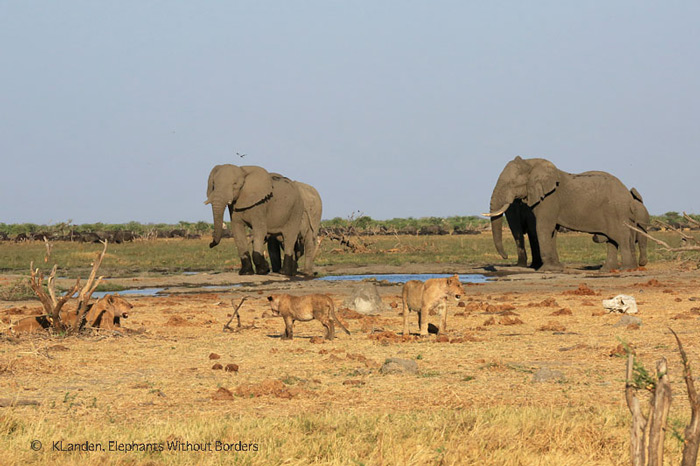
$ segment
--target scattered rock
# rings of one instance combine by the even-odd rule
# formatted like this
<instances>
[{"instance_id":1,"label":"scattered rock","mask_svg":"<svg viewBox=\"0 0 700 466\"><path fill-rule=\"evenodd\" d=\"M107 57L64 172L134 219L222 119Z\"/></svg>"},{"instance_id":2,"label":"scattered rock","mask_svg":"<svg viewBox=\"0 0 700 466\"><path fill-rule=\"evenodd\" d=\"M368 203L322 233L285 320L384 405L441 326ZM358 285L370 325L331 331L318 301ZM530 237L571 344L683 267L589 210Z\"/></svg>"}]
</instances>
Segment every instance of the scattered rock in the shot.
<instances>
[{"instance_id":1,"label":"scattered rock","mask_svg":"<svg viewBox=\"0 0 700 466\"><path fill-rule=\"evenodd\" d=\"M484 321L483 325L486 326L495 325L496 323L496 322L494 317L492 317Z\"/></svg>"},{"instance_id":2,"label":"scattered rock","mask_svg":"<svg viewBox=\"0 0 700 466\"><path fill-rule=\"evenodd\" d=\"M618 295L611 299L603 300L602 304L605 309L612 313L634 314L638 312L637 305L634 297L627 295Z\"/></svg>"},{"instance_id":3,"label":"scattered rock","mask_svg":"<svg viewBox=\"0 0 700 466\"><path fill-rule=\"evenodd\" d=\"M388 358L385 362L380 369L380 373L385 374L400 374L404 373L409 374L416 374L418 371L418 366L416 361L397 358Z\"/></svg>"},{"instance_id":4,"label":"scattered rock","mask_svg":"<svg viewBox=\"0 0 700 466\"><path fill-rule=\"evenodd\" d=\"M218 354L211 352L208 357L210 360L216 360L221 358L222 357Z\"/></svg>"},{"instance_id":5,"label":"scattered rock","mask_svg":"<svg viewBox=\"0 0 700 466\"><path fill-rule=\"evenodd\" d=\"M58 345L53 345L49 347L48 346L48 350L55 351L70 351L68 350L70 349L65 346L57 344Z\"/></svg>"},{"instance_id":6,"label":"scattered rock","mask_svg":"<svg viewBox=\"0 0 700 466\"><path fill-rule=\"evenodd\" d=\"M563 308L550 314L552 316L566 316L571 315L574 313L568 308Z\"/></svg>"},{"instance_id":7,"label":"scattered rock","mask_svg":"<svg viewBox=\"0 0 700 466\"><path fill-rule=\"evenodd\" d=\"M231 363L229 364L227 364L224 369L226 373L227 372L233 372L238 373L239 367L237 364Z\"/></svg>"},{"instance_id":8,"label":"scattered rock","mask_svg":"<svg viewBox=\"0 0 700 466\"><path fill-rule=\"evenodd\" d=\"M450 342L450 338L447 335L443 334L439 334L438 336L437 334L436 341L438 343L448 343Z\"/></svg>"},{"instance_id":9,"label":"scattered rock","mask_svg":"<svg viewBox=\"0 0 700 466\"><path fill-rule=\"evenodd\" d=\"M343 304L343 306L354 310L363 315L376 315L385 311L385 307L374 284L365 282L358 285L348 299Z\"/></svg>"},{"instance_id":10,"label":"scattered rock","mask_svg":"<svg viewBox=\"0 0 700 466\"><path fill-rule=\"evenodd\" d=\"M543 382L555 382L564 381L565 377L563 372L557 370L553 370L547 367L542 367L533 374L532 381L540 383Z\"/></svg>"},{"instance_id":11,"label":"scattered rock","mask_svg":"<svg viewBox=\"0 0 700 466\"><path fill-rule=\"evenodd\" d=\"M696 318L689 314L680 313L675 315L670 319L677 320L688 320Z\"/></svg>"},{"instance_id":12,"label":"scattered rock","mask_svg":"<svg viewBox=\"0 0 700 466\"><path fill-rule=\"evenodd\" d=\"M315 337L311 337L310 342L312 344L325 344L326 342L325 338L318 336L313 336Z\"/></svg>"},{"instance_id":13,"label":"scattered rock","mask_svg":"<svg viewBox=\"0 0 700 466\"><path fill-rule=\"evenodd\" d=\"M234 399L234 397L233 393L229 390L223 387L220 387L219 389L212 394L212 400L219 401L230 401Z\"/></svg>"},{"instance_id":14,"label":"scattered rock","mask_svg":"<svg viewBox=\"0 0 700 466\"><path fill-rule=\"evenodd\" d=\"M223 367L220 363L216 363L212 366L212 370L219 370L223 369Z\"/></svg>"},{"instance_id":15,"label":"scattered rock","mask_svg":"<svg viewBox=\"0 0 700 466\"><path fill-rule=\"evenodd\" d=\"M624 314L616 324L614 324L614 327L622 327L626 326L633 325L641 326L642 322L643 321L639 318L634 316L625 315Z\"/></svg>"}]
</instances>

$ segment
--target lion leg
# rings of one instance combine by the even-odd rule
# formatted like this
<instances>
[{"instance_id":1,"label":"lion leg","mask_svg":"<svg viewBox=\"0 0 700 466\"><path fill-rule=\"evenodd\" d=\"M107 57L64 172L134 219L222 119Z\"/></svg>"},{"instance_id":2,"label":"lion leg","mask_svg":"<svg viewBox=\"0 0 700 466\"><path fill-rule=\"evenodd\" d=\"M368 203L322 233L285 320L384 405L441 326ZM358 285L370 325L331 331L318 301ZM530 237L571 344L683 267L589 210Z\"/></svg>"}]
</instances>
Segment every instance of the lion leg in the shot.
<instances>
[{"instance_id":1,"label":"lion leg","mask_svg":"<svg viewBox=\"0 0 700 466\"><path fill-rule=\"evenodd\" d=\"M427 306L421 306L420 312L418 312L420 332L420 336L428 336L428 312Z\"/></svg>"},{"instance_id":2,"label":"lion leg","mask_svg":"<svg viewBox=\"0 0 700 466\"><path fill-rule=\"evenodd\" d=\"M440 318L440 326L438 330L439 334L444 332L447 330L446 323L447 308L446 304L443 302L439 304L438 309L439 314Z\"/></svg>"},{"instance_id":3,"label":"lion leg","mask_svg":"<svg viewBox=\"0 0 700 466\"><path fill-rule=\"evenodd\" d=\"M410 312L404 298L403 309L403 335L409 335L409 316Z\"/></svg>"},{"instance_id":4,"label":"lion leg","mask_svg":"<svg viewBox=\"0 0 700 466\"><path fill-rule=\"evenodd\" d=\"M285 327L284 336L281 338L284 340L292 340L293 338L293 320L290 316L286 316L284 317Z\"/></svg>"}]
</instances>

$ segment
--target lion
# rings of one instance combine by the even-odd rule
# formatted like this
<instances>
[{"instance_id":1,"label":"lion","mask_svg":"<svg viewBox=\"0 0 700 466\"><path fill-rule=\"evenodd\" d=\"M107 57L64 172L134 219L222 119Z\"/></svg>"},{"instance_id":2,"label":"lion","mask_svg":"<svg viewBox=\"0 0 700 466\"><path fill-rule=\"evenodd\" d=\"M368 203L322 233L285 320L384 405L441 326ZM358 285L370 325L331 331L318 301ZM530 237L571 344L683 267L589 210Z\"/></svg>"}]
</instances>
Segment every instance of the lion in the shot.
<instances>
[{"instance_id":1,"label":"lion","mask_svg":"<svg viewBox=\"0 0 700 466\"><path fill-rule=\"evenodd\" d=\"M128 313L133 307L133 305L117 294L107 294L88 307L85 317L85 326L111 330L121 326L120 318L128 318ZM39 315L26 317L15 323L10 329L12 333L31 333L49 329L52 325L50 316L46 315ZM78 311L77 310L61 310L60 315L61 320L65 326L73 326L78 317Z\"/></svg>"},{"instance_id":2,"label":"lion","mask_svg":"<svg viewBox=\"0 0 700 466\"><path fill-rule=\"evenodd\" d=\"M411 280L405 283L403 289L403 316L404 320L403 335L409 335L409 326L408 322L410 310L418 313L420 335L428 335L428 315L431 310L437 310L440 317L440 325L438 329L438 333L446 331L446 309L448 298L459 300L465 293L457 274L450 277L429 279L424 282L416 280Z\"/></svg>"},{"instance_id":3,"label":"lion","mask_svg":"<svg viewBox=\"0 0 700 466\"><path fill-rule=\"evenodd\" d=\"M350 336L349 331L336 316L332 299L325 295L315 294L300 296L294 296L287 294L274 294L268 297L273 314L283 317L285 324L285 330L282 339L287 340L293 339L293 325L295 320L304 321L309 321L315 319L320 321L326 329L325 339L329 340L333 340L335 336L335 321Z\"/></svg>"}]
</instances>

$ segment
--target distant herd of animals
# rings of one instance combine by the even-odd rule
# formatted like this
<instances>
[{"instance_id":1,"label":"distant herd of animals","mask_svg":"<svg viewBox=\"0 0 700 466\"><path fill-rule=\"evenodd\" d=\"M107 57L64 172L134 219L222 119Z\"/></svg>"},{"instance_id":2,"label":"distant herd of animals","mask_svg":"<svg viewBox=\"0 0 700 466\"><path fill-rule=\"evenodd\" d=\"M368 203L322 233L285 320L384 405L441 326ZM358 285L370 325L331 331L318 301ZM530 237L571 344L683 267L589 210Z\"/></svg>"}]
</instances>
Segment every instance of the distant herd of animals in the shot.
<instances>
[{"instance_id":1,"label":"distant herd of animals","mask_svg":"<svg viewBox=\"0 0 700 466\"><path fill-rule=\"evenodd\" d=\"M490 217L495 248L504 259L508 257L503 247L502 230L504 215L515 241L518 254L518 265L527 267L526 235L530 243L531 257L530 267L544 271L558 271L563 269L556 247L557 233L568 230L593 234L593 241L607 244L607 258L600 270L633 269L647 264L647 245L645 233L650 223L650 217L641 195L635 188L629 189L616 176L600 171L590 171L578 174L570 174L559 169L550 161L539 158L524 159L518 156L504 167L492 192L489 212L482 215ZM270 270L291 276L297 274L297 262L304 255L303 273L311 274L318 245L322 208L321 196L313 187L256 166L239 166L226 164L215 166L208 177L206 204L211 204L214 223L212 248L220 244L224 226L224 211L229 210L232 232L241 261L240 275L267 274ZM252 251L250 241L246 228L252 230ZM270 260L269 265L264 254L265 243Z\"/></svg>"},{"instance_id":2,"label":"distant herd of animals","mask_svg":"<svg viewBox=\"0 0 700 466\"><path fill-rule=\"evenodd\" d=\"M527 266L525 235L530 240L531 268L548 271L563 270L556 248L557 234L565 229L593 234L593 241L607 244L607 258L601 270L632 269L647 263L645 233L649 223L649 214L638 191L627 187L613 175L600 171L572 174L564 172L545 159L516 157L504 167L492 192L489 212L482 215L490 217L495 248L503 258L507 258L502 241L503 216L507 220L518 249L518 265ZM257 166L240 166L226 164L213 167L208 178L206 204L211 205L214 225L211 248L216 247L224 236L224 212L228 210L230 217L230 232L236 244L241 264L239 275L267 274L271 271L291 276L297 274L298 263L304 258L301 274L313 275L313 265L319 244L322 209L322 200L317 190L311 186ZM446 303L452 299L459 300L465 293L456 274L451 277L407 282L403 288L403 334L409 334L409 312L417 311L420 335L428 335L428 315L433 310L440 316L438 334L446 329ZM293 322L317 319L325 326L327 339L334 339L336 322L348 333L336 316L332 299L324 295L272 295L268 297L273 314L283 317L285 324L284 339L293 339ZM117 306L111 297L87 325L119 325L119 318L126 318L128 311ZM12 328L30 331L44 329L48 324L39 317L25 318ZM264 255L265 246L270 263Z\"/></svg>"}]
</instances>

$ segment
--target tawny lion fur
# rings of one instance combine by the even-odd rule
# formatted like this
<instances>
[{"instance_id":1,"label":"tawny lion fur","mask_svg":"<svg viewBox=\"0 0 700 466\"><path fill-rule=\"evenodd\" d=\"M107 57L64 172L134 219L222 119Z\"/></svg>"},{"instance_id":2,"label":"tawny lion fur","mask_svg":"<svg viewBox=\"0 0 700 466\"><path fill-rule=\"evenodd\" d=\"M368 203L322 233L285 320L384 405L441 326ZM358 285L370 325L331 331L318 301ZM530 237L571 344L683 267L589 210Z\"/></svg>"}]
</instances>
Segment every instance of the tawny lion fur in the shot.
<instances>
[{"instance_id":1,"label":"tawny lion fur","mask_svg":"<svg viewBox=\"0 0 700 466\"><path fill-rule=\"evenodd\" d=\"M447 300L452 299L459 300L465 293L458 275L445 278L433 278L423 282L416 280L412 280L405 283L402 294L403 298L403 334L408 336L409 332L408 320L410 311L418 312L420 335L428 335L428 316L431 310L437 310L440 317L440 322L438 333L446 331L446 314Z\"/></svg>"},{"instance_id":2,"label":"tawny lion fur","mask_svg":"<svg viewBox=\"0 0 700 466\"><path fill-rule=\"evenodd\" d=\"M335 336L335 329L334 322L338 324L349 336L349 331L336 316L333 301L331 298L325 295L315 294L300 296L294 296L287 294L275 294L268 297L273 314L278 315L283 317L285 324L285 330L282 339L292 339L294 321L309 321L315 319L320 321L326 329L325 339L332 340Z\"/></svg>"},{"instance_id":3,"label":"tawny lion fur","mask_svg":"<svg viewBox=\"0 0 700 466\"><path fill-rule=\"evenodd\" d=\"M85 326L112 330L121 326L120 318L128 318L128 313L134 306L117 294L113 295L109 294L98 300L89 307L85 317ZM30 333L42 331L52 327L50 316L46 315L41 315L37 316L31 316L21 319L10 328L13 333ZM77 310L61 310L60 315L61 320L65 326L73 326L78 317Z\"/></svg>"}]
</instances>

